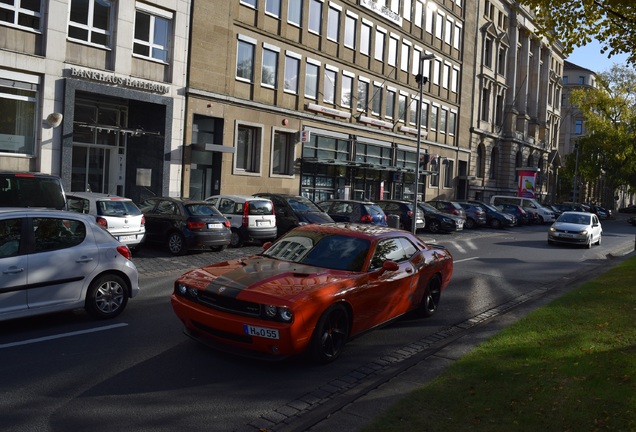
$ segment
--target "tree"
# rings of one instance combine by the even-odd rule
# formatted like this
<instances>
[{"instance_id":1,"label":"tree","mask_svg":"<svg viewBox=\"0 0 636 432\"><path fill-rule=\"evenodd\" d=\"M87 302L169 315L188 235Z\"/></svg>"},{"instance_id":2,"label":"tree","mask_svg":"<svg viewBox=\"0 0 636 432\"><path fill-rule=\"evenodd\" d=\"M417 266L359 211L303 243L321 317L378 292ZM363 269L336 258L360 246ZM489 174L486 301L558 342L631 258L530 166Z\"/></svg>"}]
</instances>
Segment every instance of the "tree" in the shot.
<instances>
[{"instance_id":1,"label":"tree","mask_svg":"<svg viewBox=\"0 0 636 432\"><path fill-rule=\"evenodd\" d=\"M595 39L602 45L601 53L608 53L608 58L616 54L627 53L629 63L636 64L636 8L633 1L617 0L585 0L569 2L550 0L522 0L518 3L536 11L536 24L541 28L541 33L553 42L557 40L563 44L565 55L571 53L574 47L583 46Z\"/></svg>"},{"instance_id":2,"label":"tree","mask_svg":"<svg viewBox=\"0 0 636 432\"><path fill-rule=\"evenodd\" d=\"M613 190L626 185L632 189L636 188L636 70L624 66L614 65L610 70L597 76L598 87L577 89L570 92L570 102L580 110L585 120L586 135L578 141L578 177L589 183L604 176L607 186ZM573 162L570 154L566 164L566 171L572 171Z\"/></svg>"}]
</instances>

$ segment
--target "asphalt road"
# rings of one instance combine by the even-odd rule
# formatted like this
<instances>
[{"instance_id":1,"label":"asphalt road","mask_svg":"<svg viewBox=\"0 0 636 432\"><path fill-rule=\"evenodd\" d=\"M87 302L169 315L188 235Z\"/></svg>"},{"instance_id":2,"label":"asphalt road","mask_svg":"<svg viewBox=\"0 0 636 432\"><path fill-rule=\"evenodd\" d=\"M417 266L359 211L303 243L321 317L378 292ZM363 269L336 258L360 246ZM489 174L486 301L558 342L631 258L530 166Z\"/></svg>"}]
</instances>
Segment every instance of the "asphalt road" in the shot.
<instances>
[{"instance_id":1,"label":"asphalt road","mask_svg":"<svg viewBox=\"0 0 636 432\"><path fill-rule=\"evenodd\" d=\"M444 293L438 314L426 320L409 316L351 341L340 359L333 364L317 367L298 360L275 363L266 363L224 355L197 344L185 337L168 301L174 279L186 269L259 251L260 247L252 246L215 253L195 253L182 257L171 257L161 250L144 249L134 259L140 269L142 293L130 302L124 314L114 320L94 321L81 311L0 323L0 423L5 431L163 431L186 430L197 431L318 430L344 408L402 372L420 357L459 339L463 334L543 293L584 275L589 277L613 264L607 256L633 250L636 228L621 220L604 222L605 235L601 246L587 249L546 245L546 226L533 226L502 230L485 229L432 237L423 232L423 238L449 247L455 258L455 272L450 286Z\"/></svg>"}]
</instances>

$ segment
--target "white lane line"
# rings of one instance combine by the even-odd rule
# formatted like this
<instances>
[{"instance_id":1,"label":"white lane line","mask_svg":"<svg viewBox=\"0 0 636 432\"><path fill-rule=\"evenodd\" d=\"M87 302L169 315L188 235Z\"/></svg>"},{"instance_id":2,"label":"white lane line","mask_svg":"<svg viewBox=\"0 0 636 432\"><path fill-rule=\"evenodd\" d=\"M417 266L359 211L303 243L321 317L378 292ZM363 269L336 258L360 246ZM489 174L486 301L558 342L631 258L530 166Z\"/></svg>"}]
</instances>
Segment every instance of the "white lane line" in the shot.
<instances>
[{"instance_id":1,"label":"white lane line","mask_svg":"<svg viewBox=\"0 0 636 432\"><path fill-rule=\"evenodd\" d=\"M122 323L113 325L96 328L85 330L73 332L60 334L44 337L32 339L16 342L4 344L0 344L0 349L8 348L17 346L30 344L42 342L52 340L84 334L96 332L109 330L120 327L127 326L127 323Z\"/></svg>"},{"instance_id":2,"label":"white lane line","mask_svg":"<svg viewBox=\"0 0 636 432\"><path fill-rule=\"evenodd\" d=\"M453 260L453 263L463 262L464 261L468 261L472 260L479 259L479 257L470 257L472 258L467 258L459 260Z\"/></svg>"}]
</instances>

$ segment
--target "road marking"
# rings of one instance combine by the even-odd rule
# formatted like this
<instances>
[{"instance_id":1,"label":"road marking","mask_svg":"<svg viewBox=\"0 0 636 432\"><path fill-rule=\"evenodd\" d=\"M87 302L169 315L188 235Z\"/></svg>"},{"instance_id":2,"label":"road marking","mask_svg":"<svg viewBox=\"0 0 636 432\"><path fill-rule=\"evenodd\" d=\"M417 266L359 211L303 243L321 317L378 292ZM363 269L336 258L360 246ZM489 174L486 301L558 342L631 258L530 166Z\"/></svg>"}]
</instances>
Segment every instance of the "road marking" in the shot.
<instances>
[{"instance_id":1,"label":"road marking","mask_svg":"<svg viewBox=\"0 0 636 432\"><path fill-rule=\"evenodd\" d=\"M113 325L90 329L67 333L60 334L44 337L32 339L16 342L4 344L0 344L0 349L42 342L52 340L68 337L101 331L109 330L120 327L127 326L127 323L122 323Z\"/></svg>"},{"instance_id":2,"label":"road marking","mask_svg":"<svg viewBox=\"0 0 636 432\"><path fill-rule=\"evenodd\" d=\"M470 257L472 258L467 258L459 260L453 260L454 264L455 263L466 261L472 260L479 259L479 257Z\"/></svg>"}]
</instances>

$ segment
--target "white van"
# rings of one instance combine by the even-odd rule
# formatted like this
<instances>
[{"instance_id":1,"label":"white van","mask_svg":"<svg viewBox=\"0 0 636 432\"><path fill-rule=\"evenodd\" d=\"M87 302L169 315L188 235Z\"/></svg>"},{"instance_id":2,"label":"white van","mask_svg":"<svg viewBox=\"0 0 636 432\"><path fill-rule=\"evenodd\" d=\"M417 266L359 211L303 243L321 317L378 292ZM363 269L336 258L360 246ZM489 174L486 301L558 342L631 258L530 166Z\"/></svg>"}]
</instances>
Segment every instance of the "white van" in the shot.
<instances>
[{"instance_id":1,"label":"white van","mask_svg":"<svg viewBox=\"0 0 636 432\"><path fill-rule=\"evenodd\" d=\"M511 204L520 206L525 210L533 213L538 216L542 223L547 222L552 222L556 219L554 213L550 210L540 205L536 200L532 198L509 196L496 195L491 197L490 202L492 205Z\"/></svg>"}]
</instances>

